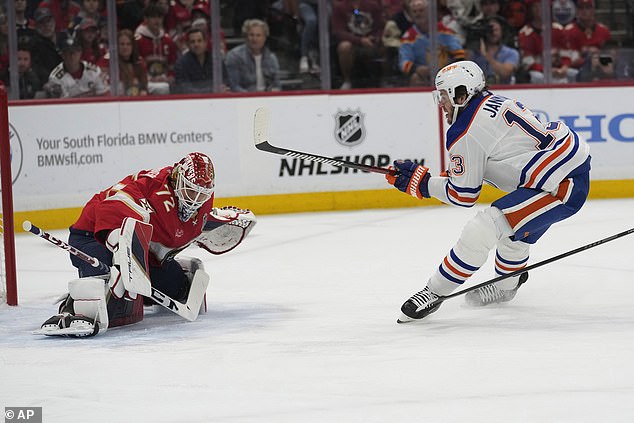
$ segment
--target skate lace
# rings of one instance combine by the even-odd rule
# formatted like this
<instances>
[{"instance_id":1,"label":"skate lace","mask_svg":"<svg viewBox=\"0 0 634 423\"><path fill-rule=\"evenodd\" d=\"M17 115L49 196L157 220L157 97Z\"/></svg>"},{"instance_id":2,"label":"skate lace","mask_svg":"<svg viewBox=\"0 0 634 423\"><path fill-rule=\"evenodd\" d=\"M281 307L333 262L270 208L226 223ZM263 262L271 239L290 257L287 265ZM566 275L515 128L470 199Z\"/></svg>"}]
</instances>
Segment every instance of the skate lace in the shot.
<instances>
[{"instance_id":1,"label":"skate lace","mask_svg":"<svg viewBox=\"0 0 634 423\"><path fill-rule=\"evenodd\" d=\"M479 294L484 304L494 302L499 299L503 296L503 292L496 287L492 285L488 285L483 287L479 289Z\"/></svg>"},{"instance_id":2,"label":"skate lace","mask_svg":"<svg viewBox=\"0 0 634 423\"><path fill-rule=\"evenodd\" d=\"M426 288L413 295L409 300L414 303L419 309L423 307L428 307L430 303L439 298L434 294L426 287Z\"/></svg>"}]
</instances>

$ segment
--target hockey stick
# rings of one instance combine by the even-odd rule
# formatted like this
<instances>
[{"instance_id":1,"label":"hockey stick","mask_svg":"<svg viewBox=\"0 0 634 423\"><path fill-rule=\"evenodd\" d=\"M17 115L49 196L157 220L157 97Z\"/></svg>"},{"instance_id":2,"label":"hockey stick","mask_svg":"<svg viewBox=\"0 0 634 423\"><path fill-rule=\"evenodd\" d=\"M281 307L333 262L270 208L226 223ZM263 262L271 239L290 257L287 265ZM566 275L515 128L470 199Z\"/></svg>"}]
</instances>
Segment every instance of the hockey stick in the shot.
<instances>
[{"instance_id":1,"label":"hockey stick","mask_svg":"<svg viewBox=\"0 0 634 423\"><path fill-rule=\"evenodd\" d=\"M439 304L448 299L456 297L485 286L519 275L523 273L575 254L614 240L630 234L634 233L634 228L632 228L627 230L600 240L569 251L523 268L514 272L497 277L473 286L446 296L441 296L435 301L431 303L429 307Z\"/></svg>"},{"instance_id":2,"label":"hockey stick","mask_svg":"<svg viewBox=\"0 0 634 423\"><path fill-rule=\"evenodd\" d=\"M155 302L186 319L190 321L196 320L200 310L202 299L207 286L198 284L194 287L195 278L193 279L187 303L179 302L153 287L151 297ZM106 274L110 272L110 266L55 237L26 220L23 223L24 230L40 237L65 250L102 271Z\"/></svg>"},{"instance_id":3,"label":"hockey stick","mask_svg":"<svg viewBox=\"0 0 634 423\"><path fill-rule=\"evenodd\" d=\"M364 171L383 174L396 175L397 170L361 164L339 159L326 157L317 155L274 146L269 143L269 136L270 114L267 108L261 107L256 110L254 117L254 139L255 147L259 150L275 154L318 162L340 167L346 167Z\"/></svg>"}]
</instances>

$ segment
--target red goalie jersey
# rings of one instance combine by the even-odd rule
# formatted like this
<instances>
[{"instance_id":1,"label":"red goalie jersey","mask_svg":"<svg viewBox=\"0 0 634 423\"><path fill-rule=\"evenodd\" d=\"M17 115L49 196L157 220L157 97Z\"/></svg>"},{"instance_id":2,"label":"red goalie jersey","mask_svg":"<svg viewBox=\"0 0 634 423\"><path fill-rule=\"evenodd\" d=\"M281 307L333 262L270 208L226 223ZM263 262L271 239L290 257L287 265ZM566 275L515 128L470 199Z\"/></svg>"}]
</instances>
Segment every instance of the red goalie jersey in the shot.
<instances>
[{"instance_id":1,"label":"red goalie jersey","mask_svg":"<svg viewBox=\"0 0 634 423\"><path fill-rule=\"evenodd\" d=\"M76 223L71 226L75 229L93 232L97 240L103 243L111 230L120 228L124 217L131 217L154 225L150 247L150 265L156 265L173 252L179 251L187 246L200 235L205 224L210 217L214 199L213 195L204 203L193 217L183 222L178 215L178 200L169 179L174 166L169 166L158 170L143 170L126 178L109 188L95 195L86 205Z\"/></svg>"}]
</instances>

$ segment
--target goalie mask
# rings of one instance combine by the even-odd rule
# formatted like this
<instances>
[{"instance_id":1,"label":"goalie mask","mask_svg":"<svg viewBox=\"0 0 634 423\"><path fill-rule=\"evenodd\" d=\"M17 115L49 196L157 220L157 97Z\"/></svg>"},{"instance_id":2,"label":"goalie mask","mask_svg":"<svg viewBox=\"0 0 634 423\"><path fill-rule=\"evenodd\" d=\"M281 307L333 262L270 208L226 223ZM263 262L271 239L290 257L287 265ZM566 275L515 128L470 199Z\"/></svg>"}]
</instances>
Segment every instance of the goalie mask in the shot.
<instances>
[{"instance_id":1,"label":"goalie mask","mask_svg":"<svg viewBox=\"0 0 634 423\"><path fill-rule=\"evenodd\" d=\"M196 152L189 154L175 164L172 173L172 180L173 186L178 202L178 215L181 220L186 222L197 212L200 207L214 195L215 175L213 164L210 158L206 154Z\"/></svg>"}]
</instances>

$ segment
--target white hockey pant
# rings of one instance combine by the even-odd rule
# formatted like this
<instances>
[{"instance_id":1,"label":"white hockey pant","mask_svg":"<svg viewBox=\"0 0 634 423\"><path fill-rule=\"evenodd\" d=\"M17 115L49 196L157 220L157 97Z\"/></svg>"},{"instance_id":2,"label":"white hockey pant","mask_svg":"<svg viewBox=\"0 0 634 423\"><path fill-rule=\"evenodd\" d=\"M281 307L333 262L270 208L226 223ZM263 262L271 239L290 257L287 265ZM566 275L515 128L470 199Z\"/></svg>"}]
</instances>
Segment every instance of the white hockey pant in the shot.
<instances>
[{"instance_id":1,"label":"white hockey pant","mask_svg":"<svg viewBox=\"0 0 634 423\"><path fill-rule=\"evenodd\" d=\"M491 250L497 246L498 253L506 260L515 262L524 260L528 257L529 245L523 242L511 241L509 237L514 233L502 212L493 206L477 213L475 217L468 221L453 249L454 254L463 262L474 268L480 268L486 261ZM428 285L431 291L439 295L448 295L462 284L448 279L437 269L430 279ZM513 289L517 284L520 277L514 277L497 283L501 289ZM464 281L469 277L464 275Z\"/></svg>"}]
</instances>

